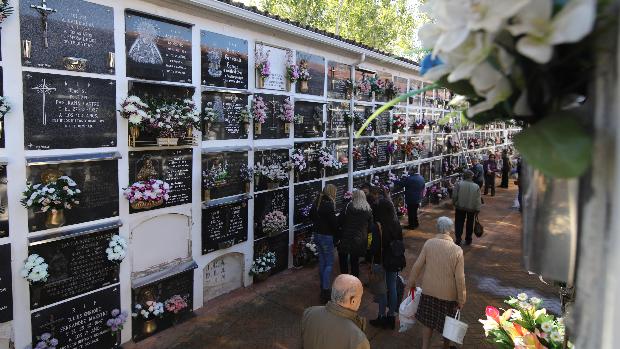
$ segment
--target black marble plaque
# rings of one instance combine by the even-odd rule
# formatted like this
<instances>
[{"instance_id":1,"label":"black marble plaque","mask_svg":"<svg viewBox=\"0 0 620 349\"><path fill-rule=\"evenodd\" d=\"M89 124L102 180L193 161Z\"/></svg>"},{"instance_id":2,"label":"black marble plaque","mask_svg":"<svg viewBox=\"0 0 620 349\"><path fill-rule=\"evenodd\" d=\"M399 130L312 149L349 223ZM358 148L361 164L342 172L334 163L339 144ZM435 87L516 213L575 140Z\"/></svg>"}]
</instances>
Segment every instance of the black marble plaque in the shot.
<instances>
[{"instance_id":1,"label":"black marble plaque","mask_svg":"<svg viewBox=\"0 0 620 349\"><path fill-rule=\"evenodd\" d=\"M8 186L7 175L7 165L0 165L0 238L7 237L9 236L9 227L8 204L8 199L7 190Z\"/></svg>"},{"instance_id":2,"label":"black marble plaque","mask_svg":"<svg viewBox=\"0 0 620 349\"><path fill-rule=\"evenodd\" d=\"M254 254L255 258L267 252L273 252L276 256L276 264L270 273L274 274L288 269L289 241L289 235L288 233L264 238L254 243Z\"/></svg>"},{"instance_id":3,"label":"black marble plaque","mask_svg":"<svg viewBox=\"0 0 620 349\"><path fill-rule=\"evenodd\" d=\"M318 196L321 192L322 188L320 180L313 182L295 185L294 190L294 225L311 223L312 220L309 214L310 209Z\"/></svg>"},{"instance_id":4,"label":"black marble plaque","mask_svg":"<svg viewBox=\"0 0 620 349\"><path fill-rule=\"evenodd\" d=\"M116 147L116 122L115 99L116 91L115 82L111 80L28 72L23 72L24 92L24 113L25 135L24 141L26 150L82 148Z\"/></svg>"},{"instance_id":5,"label":"black marble plaque","mask_svg":"<svg viewBox=\"0 0 620 349\"><path fill-rule=\"evenodd\" d=\"M229 204L205 208L202 211L202 255L218 250L228 248L234 245L247 241L248 237L248 212L247 199L242 201Z\"/></svg>"},{"instance_id":6,"label":"black marble plaque","mask_svg":"<svg viewBox=\"0 0 620 349\"><path fill-rule=\"evenodd\" d=\"M143 99L155 98L160 99L192 99L194 94L194 87L167 85L155 82L133 81L128 81L129 95L135 95Z\"/></svg>"},{"instance_id":7,"label":"black marble plaque","mask_svg":"<svg viewBox=\"0 0 620 349\"><path fill-rule=\"evenodd\" d=\"M306 62L311 79L308 82L308 91L304 93L308 94L320 96L324 96L325 92L325 86L324 88L325 80L325 58L320 56L308 53L297 51L297 64L301 65L302 61ZM297 89L301 94L300 87L301 83L299 82L295 85L297 85Z\"/></svg>"},{"instance_id":8,"label":"black marble plaque","mask_svg":"<svg viewBox=\"0 0 620 349\"><path fill-rule=\"evenodd\" d=\"M431 163L429 162L425 162L420 164L420 173L424 178L426 183L427 182L431 181Z\"/></svg>"},{"instance_id":9,"label":"black marble plaque","mask_svg":"<svg viewBox=\"0 0 620 349\"><path fill-rule=\"evenodd\" d=\"M129 153L129 174L130 184L138 181L136 176L146 163L146 161L150 159L157 173L156 179L160 179L166 182L170 185L169 198L164 204L150 209L155 209L180 205L191 203L192 199L192 157L193 153L192 149L163 149L161 150L135 151ZM136 210L130 207L130 213L140 212L146 210Z\"/></svg>"},{"instance_id":10,"label":"black marble plaque","mask_svg":"<svg viewBox=\"0 0 620 349\"><path fill-rule=\"evenodd\" d=\"M341 169L329 168L326 171L326 176L330 177L333 176L340 175L348 173L348 167L350 163L349 158L349 145L348 140L327 140L326 143L326 148L328 148L335 157L337 159L342 163Z\"/></svg>"},{"instance_id":11,"label":"black marble plaque","mask_svg":"<svg viewBox=\"0 0 620 349\"><path fill-rule=\"evenodd\" d=\"M188 307L180 311L177 316L180 322L192 316L193 312L193 292L194 270L190 269L181 273L167 277L141 287L132 289L132 310L135 304L144 304L146 301L153 300L164 303L173 296L178 295L184 299ZM132 319L132 337L134 341L139 341L147 337L142 331L144 320L140 317L136 317ZM167 312L162 318L156 318L157 329L155 333L160 332L173 326L175 322L175 317Z\"/></svg>"},{"instance_id":12,"label":"black marble plaque","mask_svg":"<svg viewBox=\"0 0 620 349\"><path fill-rule=\"evenodd\" d=\"M49 277L45 283L30 285L30 309L36 309L101 288L117 283L119 279L119 266L107 259L106 250L113 235L119 233L117 228L84 235L77 236L29 246L28 254L37 254L44 258L49 267Z\"/></svg>"},{"instance_id":13,"label":"black marble plaque","mask_svg":"<svg viewBox=\"0 0 620 349\"><path fill-rule=\"evenodd\" d=\"M353 91L347 91L347 86L346 81L351 79L351 66L346 64L328 61L328 80L327 82L328 98L337 99L349 99L351 98L350 94L348 97L347 93Z\"/></svg>"},{"instance_id":14,"label":"black marble plaque","mask_svg":"<svg viewBox=\"0 0 620 349\"><path fill-rule=\"evenodd\" d=\"M377 116L374 121L375 135L387 135L391 133L392 133L391 120L390 113L389 111L385 111Z\"/></svg>"},{"instance_id":15,"label":"black marble plaque","mask_svg":"<svg viewBox=\"0 0 620 349\"><path fill-rule=\"evenodd\" d=\"M136 78L186 83L192 83L192 26L187 24L131 11L125 11L125 32L127 76Z\"/></svg>"},{"instance_id":16,"label":"black marble plaque","mask_svg":"<svg viewBox=\"0 0 620 349\"><path fill-rule=\"evenodd\" d=\"M370 106L355 105L353 111L354 117L355 115L353 124L355 134L362 127L365 122L373 113L373 108ZM362 134L364 136L372 136L375 126L377 122L377 119L374 119L367 127Z\"/></svg>"},{"instance_id":17,"label":"black marble plaque","mask_svg":"<svg viewBox=\"0 0 620 349\"><path fill-rule=\"evenodd\" d=\"M207 31L201 31L201 65L202 69L201 74L202 85L242 89L248 89L248 45L247 40L241 39Z\"/></svg>"},{"instance_id":18,"label":"black marble plaque","mask_svg":"<svg viewBox=\"0 0 620 349\"><path fill-rule=\"evenodd\" d=\"M283 189L255 194L254 203L254 240L265 237L267 235L263 232L262 225L262 221L266 214L275 211L280 211L289 217L289 192L288 188L283 188ZM281 232L288 237L288 230Z\"/></svg>"},{"instance_id":19,"label":"black marble plaque","mask_svg":"<svg viewBox=\"0 0 620 349\"><path fill-rule=\"evenodd\" d=\"M339 138L348 137L349 133L349 125L346 120L346 114L350 111L350 107L349 103L329 102L327 108L328 112L327 117L327 123L326 127L327 131L327 137L332 138Z\"/></svg>"},{"instance_id":20,"label":"black marble plaque","mask_svg":"<svg viewBox=\"0 0 620 349\"><path fill-rule=\"evenodd\" d=\"M362 175L357 175L353 177L353 188L356 189L361 189L361 187L367 184L371 184L371 179L372 179L370 174L360 174Z\"/></svg>"},{"instance_id":21,"label":"black marble plaque","mask_svg":"<svg viewBox=\"0 0 620 349\"><path fill-rule=\"evenodd\" d=\"M109 332L106 322L110 317L111 310L120 309L120 286L112 286L105 289L62 303L36 311L31 314L32 336L33 343L37 343L37 337L45 333L49 333L60 342L57 348L68 349L95 349L111 348L114 343L114 338Z\"/></svg>"},{"instance_id":22,"label":"black marble plaque","mask_svg":"<svg viewBox=\"0 0 620 349\"><path fill-rule=\"evenodd\" d=\"M213 140L236 139L247 138L248 134L246 128L249 124L243 124L242 111L247 110L248 104L248 95L239 93L209 92L203 92L202 97L202 104L203 108L207 107L212 108L217 117L217 121L209 124L203 122L203 140Z\"/></svg>"},{"instance_id":23,"label":"black marble plaque","mask_svg":"<svg viewBox=\"0 0 620 349\"><path fill-rule=\"evenodd\" d=\"M432 176L433 180L436 180L441 179L442 173L442 160L438 159L439 160L434 160L432 164Z\"/></svg>"},{"instance_id":24,"label":"black marble plaque","mask_svg":"<svg viewBox=\"0 0 620 349\"><path fill-rule=\"evenodd\" d=\"M254 139L267 139L288 138L289 134L285 132L285 123L276 117L282 113L281 111L284 102L287 97L279 95L256 94L254 95L262 97L266 107L266 111L267 115L266 120L261 126L260 135L255 130L254 135Z\"/></svg>"},{"instance_id":25,"label":"black marble plaque","mask_svg":"<svg viewBox=\"0 0 620 349\"><path fill-rule=\"evenodd\" d=\"M382 140L380 141L376 141L375 144L377 148L377 157L375 160L375 167L381 167L389 165L390 160L387 148L390 142L389 140Z\"/></svg>"},{"instance_id":26,"label":"black marble plaque","mask_svg":"<svg viewBox=\"0 0 620 349\"><path fill-rule=\"evenodd\" d=\"M343 177L337 179L327 180L324 185L331 184L335 185L337 189L336 198L336 212L339 212L343 210L345 201L344 199L344 195L348 190L348 177Z\"/></svg>"},{"instance_id":27,"label":"black marble plaque","mask_svg":"<svg viewBox=\"0 0 620 349\"><path fill-rule=\"evenodd\" d=\"M204 154L202 158L202 166L203 172L211 169L212 167L221 165L228 173L226 180L216 184L215 188L210 189L210 199L214 199L241 194L245 192L245 182L242 182L240 178L240 172L241 165L247 165L248 161L248 152L226 152L224 153L214 153Z\"/></svg>"},{"instance_id":28,"label":"black marble plaque","mask_svg":"<svg viewBox=\"0 0 620 349\"><path fill-rule=\"evenodd\" d=\"M79 205L65 212L66 226L106 218L118 216L119 212L118 160L113 160L77 162L49 165L32 165L27 168L27 178L30 183L41 183L41 176L43 172L52 169L56 170L62 174L71 177L77 184L77 188L81 190ZM46 214L42 212L34 212L30 210L28 223L31 232L47 229L45 225Z\"/></svg>"},{"instance_id":29,"label":"black marble plaque","mask_svg":"<svg viewBox=\"0 0 620 349\"><path fill-rule=\"evenodd\" d=\"M323 103L300 101L296 101L294 107L296 119L294 129L295 138L308 138L323 137Z\"/></svg>"},{"instance_id":30,"label":"black marble plaque","mask_svg":"<svg viewBox=\"0 0 620 349\"><path fill-rule=\"evenodd\" d=\"M372 165L372 160L369 155L368 149L370 146L370 141L362 139L354 139L353 161L354 171L358 171L363 170L370 169Z\"/></svg>"},{"instance_id":31,"label":"black marble plaque","mask_svg":"<svg viewBox=\"0 0 620 349\"><path fill-rule=\"evenodd\" d=\"M44 23L40 12L33 8L42 6L42 0L21 0L20 5L20 17L21 39L31 41L31 55L29 59L22 56L22 62L24 66L80 71L108 74L114 73L114 40L114 17L112 7L104 6L90 2L79 0L47 0L46 6L57 11L48 14ZM47 24L47 46L46 48L44 29ZM85 60L85 64L76 63L76 59Z\"/></svg>"},{"instance_id":32,"label":"black marble plaque","mask_svg":"<svg viewBox=\"0 0 620 349\"><path fill-rule=\"evenodd\" d=\"M308 181L320 178L322 175L322 169L319 164L318 159L318 152L322 146L322 142L307 142L303 143L296 143L294 147L296 151L300 150L303 152L306 163L306 167L304 170L300 171L295 168L294 171L295 176L294 178L296 183Z\"/></svg>"},{"instance_id":33,"label":"black marble plaque","mask_svg":"<svg viewBox=\"0 0 620 349\"><path fill-rule=\"evenodd\" d=\"M271 150L256 151L254 155L254 164L262 164L266 166L273 164L282 164L290 160L288 149L275 149ZM254 190L259 191L268 190L268 181L266 178L258 176L255 170L255 185ZM288 179L279 182L278 186L288 185L289 181Z\"/></svg>"},{"instance_id":34,"label":"black marble plaque","mask_svg":"<svg viewBox=\"0 0 620 349\"><path fill-rule=\"evenodd\" d=\"M13 319L12 283L11 262L11 244L6 244L4 245L0 245L0 323L4 323Z\"/></svg>"}]
</instances>

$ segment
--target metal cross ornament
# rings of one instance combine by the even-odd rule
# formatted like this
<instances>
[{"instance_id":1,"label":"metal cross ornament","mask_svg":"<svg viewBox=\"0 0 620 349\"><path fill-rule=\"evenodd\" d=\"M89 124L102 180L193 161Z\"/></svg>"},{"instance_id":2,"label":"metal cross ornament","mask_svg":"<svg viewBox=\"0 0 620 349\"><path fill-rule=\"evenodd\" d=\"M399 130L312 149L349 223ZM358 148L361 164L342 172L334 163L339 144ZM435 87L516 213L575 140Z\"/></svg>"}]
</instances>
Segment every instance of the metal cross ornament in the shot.
<instances>
[{"instance_id":1,"label":"metal cross ornament","mask_svg":"<svg viewBox=\"0 0 620 349\"><path fill-rule=\"evenodd\" d=\"M46 105L46 95L51 94L51 92L56 91L56 88L51 87L47 85L46 80L47 79L43 79L41 83L37 86L32 88L31 89L42 95L42 124L45 125L47 124Z\"/></svg>"},{"instance_id":2,"label":"metal cross ornament","mask_svg":"<svg viewBox=\"0 0 620 349\"><path fill-rule=\"evenodd\" d=\"M57 12L57 10L47 6L46 0L40 0L42 1L41 5L31 5L31 7L38 12L41 16L42 23L43 27L43 31L44 47L47 48L49 47L48 40L48 21L47 19L48 15Z\"/></svg>"}]
</instances>

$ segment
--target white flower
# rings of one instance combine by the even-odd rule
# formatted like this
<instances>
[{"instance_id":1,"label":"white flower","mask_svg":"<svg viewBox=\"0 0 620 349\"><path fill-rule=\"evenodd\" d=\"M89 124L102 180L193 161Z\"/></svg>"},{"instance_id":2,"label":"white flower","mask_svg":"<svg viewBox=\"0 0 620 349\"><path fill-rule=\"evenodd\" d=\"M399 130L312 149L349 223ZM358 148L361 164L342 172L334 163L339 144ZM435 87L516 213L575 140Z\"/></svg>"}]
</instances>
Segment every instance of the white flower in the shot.
<instances>
[{"instance_id":1,"label":"white flower","mask_svg":"<svg viewBox=\"0 0 620 349\"><path fill-rule=\"evenodd\" d=\"M530 303L535 306L537 306L541 304L542 302L543 301L539 298L537 297L533 297L530 299Z\"/></svg>"},{"instance_id":2,"label":"white flower","mask_svg":"<svg viewBox=\"0 0 620 349\"><path fill-rule=\"evenodd\" d=\"M570 0L552 19L554 0L534 0L520 10L515 17L512 23L508 28L512 35L516 36L526 34L517 43L516 47L518 52L540 64L549 62L553 54L553 46L560 44L573 43L583 39L593 28L596 16L596 0Z\"/></svg>"},{"instance_id":3,"label":"white flower","mask_svg":"<svg viewBox=\"0 0 620 349\"><path fill-rule=\"evenodd\" d=\"M554 325L552 321L547 321L541 324L541 329L546 333L552 332Z\"/></svg>"},{"instance_id":4,"label":"white flower","mask_svg":"<svg viewBox=\"0 0 620 349\"><path fill-rule=\"evenodd\" d=\"M525 293L521 293L517 295L517 299L522 302L526 301L528 298L527 294Z\"/></svg>"},{"instance_id":5,"label":"white flower","mask_svg":"<svg viewBox=\"0 0 620 349\"><path fill-rule=\"evenodd\" d=\"M551 340L555 342L561 342L563 341L563 337L562 334L556 331L555 331L550 334L550 336Z\"/></svg>"}]
</instances>

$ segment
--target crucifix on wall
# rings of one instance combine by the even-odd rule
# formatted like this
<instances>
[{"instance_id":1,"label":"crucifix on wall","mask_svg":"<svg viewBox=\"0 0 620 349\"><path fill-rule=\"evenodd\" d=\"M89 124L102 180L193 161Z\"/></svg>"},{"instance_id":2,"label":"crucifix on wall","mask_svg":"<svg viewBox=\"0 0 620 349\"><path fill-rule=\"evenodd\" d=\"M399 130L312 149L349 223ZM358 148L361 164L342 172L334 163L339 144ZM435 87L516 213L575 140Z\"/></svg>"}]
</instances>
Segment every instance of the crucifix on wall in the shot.
<instances>
[{"instance_id":1,"label":"crucifix on wall","mask_svg":"<svg viewBox=\"0 0 620 349\"><path fill-rule=\"evenodd\" d=\"M46 109L46 95L51 94L52 91L56 91L56 88L51 87L47 85L46 80L47 79L43 79L41 83L36 87L33 87L32 90L34 90L38 92L38 93L42 95L42 124L45 125L47 124Z\"/></svg>"},{"instance_id":2,"label":"crucifix on wall","mask_svg":"<svg viewBox=\"0 0 620 349\"><path fill-rule=\"evenodd\" d=\"M275 97L272 97L272 100L268 102L272 107L273 113L271 119L272 126L275 130L276 127L275 122L276 124L277 113L277 109L279 104L278 101L276 101Z\"/></svg>"},{"instance_id":3,"label":"crucifix on wall","mask_svg":"<svg viewBox=\"0 0 620 349\"><path fill-rule=\"evenodd\" d=\"M48 38L48 16L53 13L57 12L57 10L47 6L46 0L40 0L43 2L39 5L31 5L31 7L38 12L41 16L42 23L43 29L43 33L44 47L47 48L49 47Z\"/></svg>"}]
</instances>

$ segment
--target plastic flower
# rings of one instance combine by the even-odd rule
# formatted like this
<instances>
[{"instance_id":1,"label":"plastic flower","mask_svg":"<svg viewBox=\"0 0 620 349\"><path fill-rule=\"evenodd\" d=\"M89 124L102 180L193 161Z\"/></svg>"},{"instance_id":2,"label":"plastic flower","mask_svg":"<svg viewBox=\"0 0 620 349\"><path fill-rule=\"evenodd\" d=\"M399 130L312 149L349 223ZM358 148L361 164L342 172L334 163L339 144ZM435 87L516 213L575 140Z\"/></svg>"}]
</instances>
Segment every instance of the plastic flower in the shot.
<instances>
[{"instance_id":1,"label":"plastic flower","mask_svg":"<svg viewBox=\"0 0 620 349\"><path fill-rule=\"evenodd\" d=\"M553 330L554 326L553 322L551 321L547 321L541 324L541 328L545 333L549 333Z\"/></svg>"},{"instance_id":2,"label":"plastic flower","mask_svg":"<svg viewBox=\"0 0 620 349\"><path fill-rule=\"evenodd\" d=\"M555 342L562 342L564 339L562 334L557 331L555 331L550 334L550 339Z\"/></svg>"},{"instance_id":3,"label":"plastic flower","mask_svg":"<svg viewBox=\"0 0 620 349\"><path fill-rule=\"evenodd\" d=\"M527 294L525 293L521 293L517 295L517 299L522 302L525 302L528 298Z\"/></svg>"}]
</instances>

